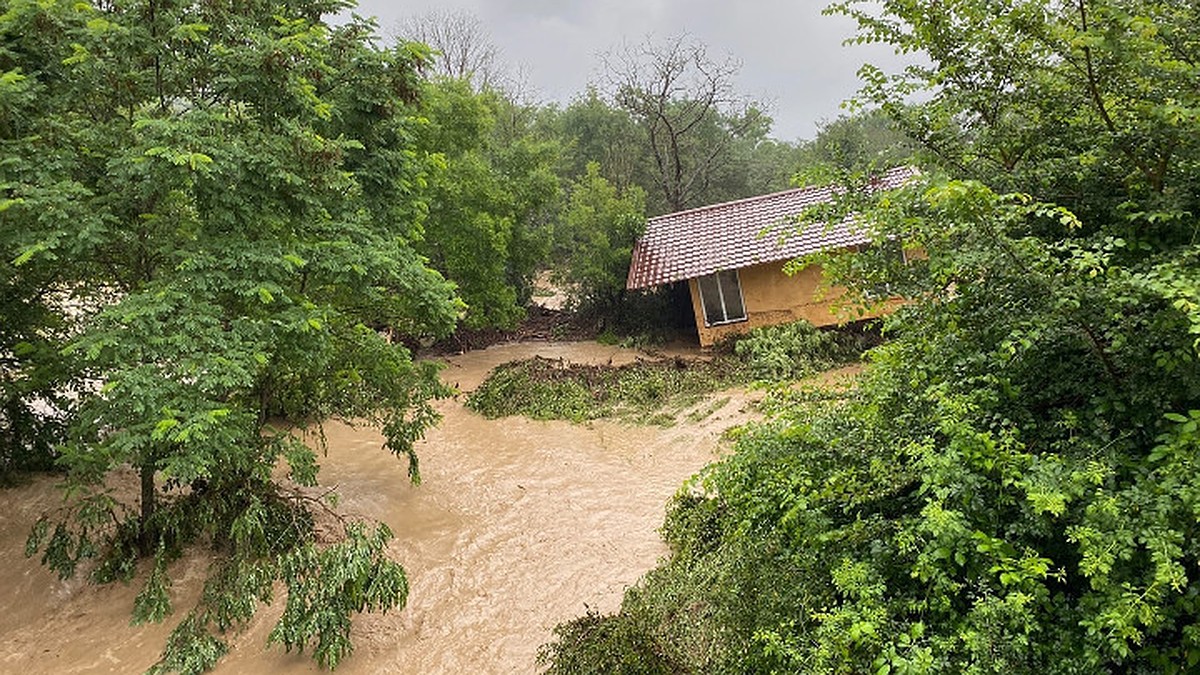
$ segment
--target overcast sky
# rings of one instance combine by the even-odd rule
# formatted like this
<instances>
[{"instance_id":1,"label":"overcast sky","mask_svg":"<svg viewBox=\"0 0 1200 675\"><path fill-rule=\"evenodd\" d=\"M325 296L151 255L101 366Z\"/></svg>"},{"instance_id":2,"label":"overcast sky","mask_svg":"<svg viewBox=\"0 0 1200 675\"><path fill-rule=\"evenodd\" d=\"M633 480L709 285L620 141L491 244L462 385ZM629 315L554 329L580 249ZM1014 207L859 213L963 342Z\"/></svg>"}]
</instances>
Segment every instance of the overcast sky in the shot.
<instances>
[{"instance_id":1,"label":"overcast sky","mask_svg":"<svg viewBox=\"0 0 1200 675\"><path fill-rule=\"evenodd\" d=\"M819 121L838 118L840 103L857 91L856 69L865 61L884 66L898 61L887 46L842 46L842 41L853 34L854 22L841 17L821 16L826 0L521 0L361 0L357 14L377 17L382 32L390 32L400 18L424 14L433 9L464 10L478 16L487 28L507 70L520 72L536 100L568 102L597 79L598 55L625 42L642 42L648 34L661 39L685 33L705 43L713 61L732 56L742 62L738 85L741 93L766 103L774 122L772 135L785 141L813 137Z\"/></svg>"}]
</instances>

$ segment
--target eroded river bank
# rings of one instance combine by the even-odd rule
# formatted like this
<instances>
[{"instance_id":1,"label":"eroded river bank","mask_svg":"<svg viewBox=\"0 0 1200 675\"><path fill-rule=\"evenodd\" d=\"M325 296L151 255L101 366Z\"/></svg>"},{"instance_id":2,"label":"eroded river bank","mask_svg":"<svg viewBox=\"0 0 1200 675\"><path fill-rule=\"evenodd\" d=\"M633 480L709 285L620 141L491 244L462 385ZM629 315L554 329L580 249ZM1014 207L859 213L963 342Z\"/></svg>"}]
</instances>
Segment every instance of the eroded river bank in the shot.
<instances>
[{"instance_id":1,"label":"eroded river bank","mask_svg":"<svg viewBox=\"0 0 1200 675\"><path fill-rule=\"evenodd\" d=\"M594 609L605 613L618 608L623 591L653 566L666 551L657 533L667 502L685 479L718 456L722 431L747 419L747 396L725 391L726 405L698 422L681 415L676 427L633 427L603 420L585 425L511 418L489 421L463 408L460 397L437 404L445 419L419 444L423 483L415 488L407 480L405 463L381 449L382 438L373 429L328 423L329 456L322 460L321 484L338 488L341 512L385 521L396 535L391 553L408 571L411 588L407 607L398 613L358 616L353 630L356 652L337 669L338 673L534 673L535 653L556 624ZM7 573L0 600L0 671L26 673L141 672L155 662L167 633L189 606L204 578L206 561L198 554L180 561L173 595L177 613L163 624L132 628L127 620L138 585L94 587L79 579L62 582L23 553L24 539L37 515L61 499L53 479L43 478L5 492L5 508L0 514L0 561ZM464 392L472 391L499 363L539 356L588 363L624 363L637 358L638 352L590 343L527 343L502 345L449 358L442 377ZM265 648L266 637L283 604L278 598L238 637L215 672L321 672L308 657Z\"/></svg>"}]
</instances>

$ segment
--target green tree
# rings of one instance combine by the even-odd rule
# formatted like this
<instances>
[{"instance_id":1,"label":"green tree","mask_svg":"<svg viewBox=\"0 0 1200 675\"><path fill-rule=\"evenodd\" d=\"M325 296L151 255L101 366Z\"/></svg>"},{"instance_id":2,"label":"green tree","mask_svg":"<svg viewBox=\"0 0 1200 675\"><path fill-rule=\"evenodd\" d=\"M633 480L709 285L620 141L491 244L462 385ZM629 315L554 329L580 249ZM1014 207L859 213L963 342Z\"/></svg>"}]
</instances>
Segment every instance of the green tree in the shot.
<instances>
[{"instance_id":1,"label":"green tree","mask_svg":"<svg viewBox=\"0 0 1200 675\"><path fill-rule=\"evenodd\" d=\"M497 125L492 134L491 161L496 170L503 178L515 207L513 236L508 251L506 279L516 290L519 305L525 308L532 296L534 275L546 268L553 239L553 232L562 204L562 182L554 168L560 159L562 147L558 139L541 135L538 125L539 105L519 101L514 94L504 94L497 101Z\"/></svg>"},{"instance_id":2,"label":"green tree","mask_svg":"<svg viewBox=\"0 0 1200 675\"><path fill-rule=\"evenodd\" d=\"M440 79L426 86L422 109L427 122L420 131L421 144L440 168L429 179L429 212L425 222L425 236L418 246L436 268L457 284L467 308L463 323L469 327L511 327L524 316L524 307L530 297L534 272L544 264L549 248L550 214L558 194L558 181L552 170L556 145L536 139L523 123L498 125L499 115L511 122L522 117L511 109L516 106L495 89L476 93L466 80Z\"/></svg>"},{"instance_id":3,"label":"green tree","mask_svg":"<svg viewBox=\"0 0 1200 675\"><path fill-rule=\"evenodd\" d=\"M796 145L767 138L772 120L754 107L743 110L729 106L733 100L715 102L706 110L697 102L692 109L683 97L696 92L684 91L682 72L678 82L653 85L657 87L679 85L661 103L665 108L661 119L633 109L613 96L614 82L609 82L607 95L592 86L564 109L545 109L537 127L543 135L558 139L563 148L558 170L562 180L574 180L584 175L589 162L599 162L602 176L620 190L635 184L647 193L651 214L675 210L663 189L663 169L674 162L666 156L678 153L679 180L689 180L687 199L679 203L693 206L709 204L786 189L804 157ZM668 127L678 138L663 140L664 145L657 150L649 142L665 133L653 125ZM619 67L644 68L645 64L622 60ZM610 68L618 68L617 61L610 59ZM690 64L675 64L684 69Z\"/></svg>"},{"instance_id":4,"label":"green tree","mask_svg":"<svg viewBox=\"0 0 1200 675\"><path fill-rule=\"evenodd\" d=\"M411 335L448 333L459 308L450 285L413 251L425 207L414 192L427 170L414 151L412 108L425 49L406 45L387 51L371 48L373 26L356 18L334 28L320 18L350 6L340 0L222 3L173 2L99 3L13 1L0 12L0 168L5 338L18 362L5 364L6 397L25 389L73 393L78 402L60 410L70 425L56 460L68 477L65 506L39 523L26 548L65 578L85 563L95 581L129 580L145 556L153 561L133 610L135 622L162 620L169 612L170 564L189 543L211 543L218 562L199 602L174 629L160 667L189 673L207 669L227 649L222 634L245 624L280 579L287 588L287 607L271 638L289 649L311 646L318 662L333 667L349 652L349 614L404 605L404 571L386 556L387 528L346 521L342 541L320 549L311 530L313 500L272 480L272 470L282 461L298 486L313 486L317 478L316 454L294 431L336 414L382 425L388 450L409 459L410 475L418 477L413 444L436 418L429 399L446 394L432 365L413 362L407 350L382 338L384 328ZM7 311L19 307L23 321L9 333ZM54 363L63 353L76 361L70 369Z\"/></svg>"},{"instance_id":5,"label":"green tree","mask_svg":"<svg viewBox=\"0 0 1200 675\"><path fill-rule=\"evenodd\" d=\"M769 122L757 105L733 92L732 80L740 65L732 60L717 62L710 59L703 44L682 36L659 43L650 41L610 53L605 58L605 92L615 105L626 111L637 124L642 136L643 152L650 162L646 174L654 189L647 192L655 196L651 213L677 211L717 201L705 198L711 188L720 186L715 174L728 165L731 147L744 136L761 138L769 127Z\"/></svg>"},{"instance_id":6,"label":"green tree","mask_svg":"<svg viewBox=\"0 0 1200 675\"><path fill-rule=\"evenodd\" d=\"M589 163L595 162L599 164L602 176L621 191L635 184L645 188L642 170L645 161L644 148L635 122L626 110L610 105L595 87L589 87L585 93L577 97L563 110L548 110L542 120L543 133L560 139L563 148L560 161L559 174L564 181L574 180L586 174Z\"/></svg>"},{"instance_id":7,"label":"green tree","mask_svg":"<svg viewBox=\"0 0 1200 675\"><path fill-rule=\"evenodd\" d=\"M815 138L802 144L798 151L803 157L801 161L807 167L822 165L836 167L845 171L866 171L874 168L885 169L908 163L916 154L918 145L901 130L891 116L879 108L871 108L823 122ZM893 112L902 111L904 106L889 106Z\"/></svg>"},{"instance_id":8,"label":"green tree","mask_svg":"<svg viewBox=\"0 0 1200 675\"><path fill-rule=\"evenodd\" d=\"M586 173L571 185L569 199L556 232L557 259L561 260L560 278L569 286L573 300L587 311L603 315L616 310L625 296L625 285L633 246L645 226L645 194L635 185L622 192L602 177L599 165L592 161L586 168Z\"/></svg>"},{"instance_id":9,"label":"green tree","mask_svg":"<svg viewBox=\"0 0 1200 675\"><path fill-rule=\"evenodd\" d=\"M743 197L772 193L795 187L793 178L806 166L807 156L800 144L767 138L758 141L743 151L749 157L739 167L743 173L742 180L747 188Z\"/></svg>"}]
</instances>

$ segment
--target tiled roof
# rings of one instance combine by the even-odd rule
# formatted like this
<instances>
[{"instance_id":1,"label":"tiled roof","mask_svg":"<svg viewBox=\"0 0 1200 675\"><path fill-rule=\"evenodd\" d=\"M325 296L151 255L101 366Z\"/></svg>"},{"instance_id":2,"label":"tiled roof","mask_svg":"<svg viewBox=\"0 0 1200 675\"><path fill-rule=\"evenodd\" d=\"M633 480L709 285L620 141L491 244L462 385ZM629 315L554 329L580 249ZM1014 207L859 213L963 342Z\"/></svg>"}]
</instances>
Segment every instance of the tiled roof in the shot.
<instances>
[{"instance_id":1,"label":"tiled roof","mask_svg":"<svg viewBox=\"0 0 1200 675\"><path fill-rule=\"evenodd\" d=\"M831 200L835 186L818 186L791 190L668 214L649 219L645 232L634 247L627 282L627 289L640 289L702 276L722 270L738 269L761 263L784 261L823 250L853 246L868 242L868 236L854 229L852 221L830 226L814 224L799 232L793 232L795 224L792 218L808 208ZM916 169L901 167L886 172L876 181L877 190L899 187L916 174Z\"/></svg>"}]
</instances>

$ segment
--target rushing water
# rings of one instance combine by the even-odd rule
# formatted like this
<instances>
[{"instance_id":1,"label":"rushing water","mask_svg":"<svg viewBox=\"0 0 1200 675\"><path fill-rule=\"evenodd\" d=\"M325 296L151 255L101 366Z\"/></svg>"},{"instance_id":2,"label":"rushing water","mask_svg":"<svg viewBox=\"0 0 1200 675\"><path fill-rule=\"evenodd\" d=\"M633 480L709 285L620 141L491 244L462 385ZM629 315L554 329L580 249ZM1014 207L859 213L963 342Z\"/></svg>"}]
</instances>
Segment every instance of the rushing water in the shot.
<instances>
[{"instance_id":1,"label":"rushing water","mask_svg":"<svg viewBox=\"0 0 1200 675\"><path fill-rule=\"evenodd\" d=\"M623 593L666 552L657 533L667 501L684 480L717 456L721 431L746 419L746 397L735 392L724 407L697 423L681 415L675 428L631 427L604 421L583 425L512 418L488 421L467 410L456 400L438 403L444 419L419 446L423 483L416 488L407 481L405 464L381 449L382 438L372 429L333 423L326 425L330 453L322 462L321 483L338 488L341 512L385 521L397 535L391 552L407 569L412 590L404 611L356 618L353 631L356 652L338 668L339 673L534 673L536 653L555 625L592 609L607 613L618 608ZM7 576L0 586L0 673L140 672L155 662L168 631L196 597L208 563L197 553L177 563L173 594L178 612L163 625L130 627L128 617L138 585L91 586L78 579L62 582L23 554L24 538L37 515L61 499L50 478L0 493L0 562ZM590 343L528 343L500 346L451 358L442 376L465 392L476 388L494 365L535 355L594 363L631 361L637 353ZM319 672L310 658L263 646L283 602L262 610L246 631L236 637L216 672Z\"/></svg>"}]
</instances>

